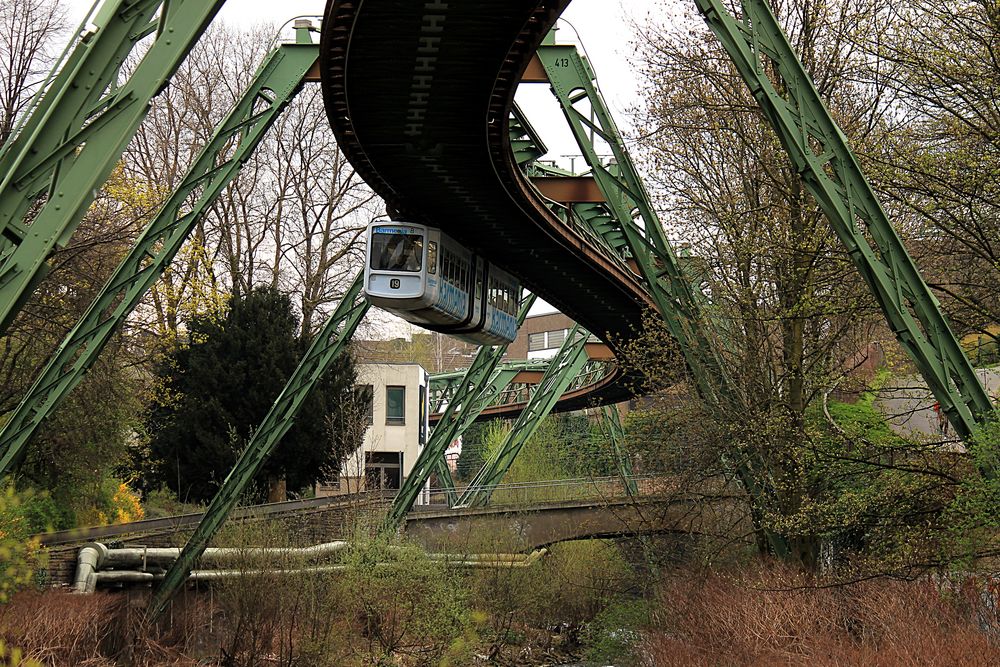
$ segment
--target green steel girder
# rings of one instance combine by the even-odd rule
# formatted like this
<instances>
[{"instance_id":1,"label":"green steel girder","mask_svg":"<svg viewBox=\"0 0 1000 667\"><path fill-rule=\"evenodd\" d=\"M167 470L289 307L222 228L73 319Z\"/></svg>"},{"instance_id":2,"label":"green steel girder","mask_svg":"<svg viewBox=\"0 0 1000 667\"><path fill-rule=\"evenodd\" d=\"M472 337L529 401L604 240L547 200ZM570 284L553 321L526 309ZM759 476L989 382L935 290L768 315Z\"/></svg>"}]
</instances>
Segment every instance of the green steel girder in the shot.
<instances>
[{"instance_id":1,"label":"green steel girder","mask_svg":"<svg viewBox=\"0 0 1000 667\"><path fill-rule=\"evenodd\" d=\"M602 406L601 413L601 427L611 444L619 474L628 493L633 496L638 495L638 489L629 457L625 450L625 432L618 409L614 406Z\"/></svg>"},{"instance_id":2,"label":"green steel girder","mask_svg":"<svg viewBox=\"0 0 1000 667\"><path fill-rule=\"evenodd\" d=\"M680 264L663 232L662 224L652 207L642 181L629 156L617 127L595 83L592 69L574 45L553 45L551 36L538 48L537 54L576 140L606 201L608 216L597 216L602 211L576 211L606 246L620 256L624 246L614 234L620 233L627 245L629 253L671 333L677 341L700 392L705 399L715 403L719 390L731 391L721 364L709 339L696 301ZM606 142L614 157L614 164L603 164L594 143L595 136ZM633 217L634 210L638 212L640 224Z\"/></svg>"},{"instance_id":3,"label":"green steel girder","mask_svg":"<svg viewBox=\"0 0 1000 667\"><path fill-rule=\"evenodd\" d=\"M0 478L9 472L41 424L81 380L114 333L160 277L211 204L239 172L242 165L268 131L277 117L302 87L306 75L318 57L318 46L312 43L308 29L297 28L297 44L282 44L267 56L249 87L228 115L220 123L176 190L162 207L81 319L69 333L0 432ZM184 203L201 188L201 194L189 210L184 210Z\"/></svg>"},{"instance_id":4,"label":"green steel girder","mask_svg":"<svg viewBox=\"0 0 1000 667\"><path fill-rule=\"evenodd\" d=\"M625 249L613 234L616 225L624 237L628 256L634 262L661 315L677 343L701 397L713 408L724 406L738 409L745 399L736 390L718 356L718 341L711 335L699 303L704 295L697 295L682 264L673 251L606 104L594 81L592 68L574 45L554 45L554 36L551 32L537 53L574 136L606 201L607 217L600 216L598 211L583 220L613 253L624 255ZM733 469L756 505L766 506L769 501L763 485L767 481L766 468L759 459L732 462ZM789 552L786 539L768 530L767 538L776 555L782 557ZM602 163L594 144L595 135L604 141L612 151L615 163L607 165ZM637 212L641 226L632 215Z\"/></svg>"},{"instance_id":5,"label":"green steel girder","mask_svg":"<svg viewBox=\"0 0 1000 667\"><path fill-rule=\"evenodd\" d=\"M452 401L455 395L466 386L467 369L459 371L431 375L430 380L430 392L431 414L441 413L442 408ZM548 366L548 360L518 361L501 364L498 368L510 372L511 379L520 372L531 371L544 373ZM493 398L498 398L500 393L496 393ZM498 401L496 405L504 404Z\"/></svg>"},{"instance_id":6,"label":"green steel girder","mask_svg":"<svg viewBox=\"0 0 1000 667\"><path fill-rule=\"evenodd\" d=\"M519 381L511 380L491 394L491 401L485 408L500 406L511 406L528 402L539 383ZM465 372L459 372L431 375L431 396L432 414L440 413L441 406L446 404L459 389ZM566 391L571 392L596 383L615 370L615 363L597 360L589 360L572 380ZM497 372L509 373L509 378L514 378L521 373L527 372L544 373L549 368L550 360L507 361L498 367Z\"/></svg>"},{"instance_id":7,"label":"green steel girder","mask_svg":"<svg viewBox=\"0 0 1000 667\"><path fill-rule=\"evenodd\" d=\"M694 0L704 18L722 44L787 151L793 165L827 217L878 302L902 347L907 351L962 438L969 439L978 424L996 417L993 405L932 294L895 231L841 131L827 109L765 0L742 0L743 20L733 17L721 0Z\"/></svg>"},{"instance_id":8,"label":"green steel girder","mask_svg":"<svg viewBox=\"0 0 1000 667\"><path fill-rule=\"evenodd\" d=\"M509 133L512 151L515 157L515 161L519 165L526 166L548 152L547 148L519 106L515 103L512 108L511 115L509 119Z\"/></svg>"},{"instance_id":9,"label":"green steel girder","mask_svg":"<svg viewBox=\"0 0 1000 667\"><path fill-rule=\"evenodd\" d=\"M64 247L147 113L152 98L162 90L223 3L217 0L108 0L93 18L95 28L84 31L46 90L39 96L25 121L5 145L0 158L0 334L4 331L46 271L46 261L55 248ZM124 61L140 42L152 35L154 41L126 81L118 83ZM32 220L24 220L41 196L43 200Z\"/></svg>"},{"instance_id":10,"label":"green steel girder","mask_svg":"<svg viewBox=\"0 0 1000 667\"><path fill-rule=\"evenodd\" d=\"M482 346L469 368L462 374L460 382L448 384L455 390L450 395L437 399L437 405L446 404L445 412L435 426L427 443L419 453L410 473L404 481L384 522L384 529L395 531L403 522L431 473L444 462L445 451L452 441L466 429L516 375L519 370L498 368L508 345ZM535 295L527 294L522 298L518 314L518 327L522 324L535 300Z\"/></svg>"},{"instance_id":11,"label":"green steel girder","mask_svg":"<svg viewBox=\"0 0 1000 667\"><path fill-rule=\"evenodd\" d=\"M442 457L436 462L434 472L437 474L441 484L441 488L445 491L448 507L452 506L457 500L458 497L451 471L445 459Z\"/></svg>"},{"instance_id":12,"label":"green steel girder","mask_svg":"<svg viewBox=\"0 0 1000 667\"><path fill-rule=\"evenodd\" d=\"M506 440L497 452L489 458L456 503L457 508L482 505L488 502L494 488L500 483L523 446L531 437L588 360L586 349L588 334L575 325L559 350L525 408L515 422Z\"/></svg>"},{"instance_id":13,"label":"green steel girder","mask_svg":"<svg viewBox=\"0 0 1000 667\"><path fill-rule=\"evenodd\" d=\"M150 615L153 619L161 614L172 597L188 577L189 573L250 483L256 476L272 451L292 425L300 407L313 388L347 346L355 330L369 308L369 303L362 298L363 271L361 272L313 341L299 365L243 451L234 467L207 508L201 521L158 587L151 603Z\"/></svg>"}]
</instances>

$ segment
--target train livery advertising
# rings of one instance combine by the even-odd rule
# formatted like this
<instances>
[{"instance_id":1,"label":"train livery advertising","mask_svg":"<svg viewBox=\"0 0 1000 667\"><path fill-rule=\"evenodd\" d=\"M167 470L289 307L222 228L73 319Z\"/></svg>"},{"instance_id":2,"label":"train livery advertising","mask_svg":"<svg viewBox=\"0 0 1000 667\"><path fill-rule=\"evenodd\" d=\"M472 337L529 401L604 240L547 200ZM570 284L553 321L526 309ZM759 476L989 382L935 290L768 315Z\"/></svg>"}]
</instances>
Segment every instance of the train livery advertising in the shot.
<instances>
[{"instance_id":1,"label":"train livery advertising","mask_svg":"<svg viewBox=\"0 0 1000 667\"><path fill-rule=\"evenodd\" d=\"M399 221L380 220L369 225L364 293L371 303L425 328L442 332L473 343L490 345L510 343L516 335L517 325L516 317L520 299L520 286L516 278L458 243L436 228Z\"/></svg>"}]
</instances>

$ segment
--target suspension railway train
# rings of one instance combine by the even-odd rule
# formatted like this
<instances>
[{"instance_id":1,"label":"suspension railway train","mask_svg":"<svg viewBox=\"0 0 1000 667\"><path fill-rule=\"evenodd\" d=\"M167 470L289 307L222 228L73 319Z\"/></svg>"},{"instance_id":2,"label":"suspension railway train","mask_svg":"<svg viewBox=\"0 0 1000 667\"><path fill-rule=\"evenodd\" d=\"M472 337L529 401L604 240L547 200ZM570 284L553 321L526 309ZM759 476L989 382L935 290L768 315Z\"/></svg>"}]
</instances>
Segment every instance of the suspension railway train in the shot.
<instances>
[{"instance_id":1,"label":"suspension railway train","mask_svg":"<svg viewBox=\"0 0 1000 667\"><path fill-rule=\"evenodd\" d=\"M516 337L520 287L516 278L464 247L436 228L401 221L377 220L369 225L367 236L364 293L371 303L424 328L448 334L463 340L482 345L507 344Z\"/></svg>"}]
</instances>

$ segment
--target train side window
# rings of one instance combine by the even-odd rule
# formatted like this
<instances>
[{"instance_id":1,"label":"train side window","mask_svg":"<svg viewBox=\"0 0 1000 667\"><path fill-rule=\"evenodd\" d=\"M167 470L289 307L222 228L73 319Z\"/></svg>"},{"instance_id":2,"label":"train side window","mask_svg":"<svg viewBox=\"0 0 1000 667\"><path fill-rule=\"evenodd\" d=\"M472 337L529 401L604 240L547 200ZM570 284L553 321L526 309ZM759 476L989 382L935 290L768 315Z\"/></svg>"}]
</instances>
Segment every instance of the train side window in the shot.
<instances>
[{"instance_id":1,"label":"train side window","mask_svg":"<svg viewBox=\"0 0 1000 667\"><path fill-rule=\"evenodd\" d=\"M428 241L427 252L427 273L434 276L437 272L437 258L438 254L437 249L437 243L434 241Z\"/></svg>"}]
</instances>

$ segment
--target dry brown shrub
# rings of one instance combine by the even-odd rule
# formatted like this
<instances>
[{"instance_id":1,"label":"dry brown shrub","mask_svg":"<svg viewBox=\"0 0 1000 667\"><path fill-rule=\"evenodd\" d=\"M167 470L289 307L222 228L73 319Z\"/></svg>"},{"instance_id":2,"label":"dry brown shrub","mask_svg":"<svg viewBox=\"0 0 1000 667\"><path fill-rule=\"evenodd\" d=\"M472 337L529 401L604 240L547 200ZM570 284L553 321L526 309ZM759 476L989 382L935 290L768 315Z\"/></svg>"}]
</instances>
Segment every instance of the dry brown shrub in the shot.
<instances>
[{"instance_id":1,"label":"dry brown shrub","mask_svg":"<svg viewBox=\"0 0 1000 667\"><path fill-rule=\"evenodd\" d=\"M862 665L878 667L915 666L977 667L1000 664L1000 648L977 625L975 594L965 595L943 590L931 580L908 582L880 580L832 588L808 587L802 576L782 567L766 566L734 573L692 574L667 580L661 588L653 627L641 648L644 664L658 667L708 665L716 666L787 665L832 666Z\"/></svg>"},{"instance_id":2,"label":"dry brown shrub","mask_svg":"<svg viewBox=\"0 0 1000 667\"><path fill-rule=\"evenodd\" d=\"M132 604L128 595L104 593L82 595L56 590L28 590L18 594L8 603L0 606L0 638L9 645L21 648L25 657L36 660L47 666L110 667L121 664L143 667L156 665L181 667L196 664L150 633L142 620L143 604Z\"/></svg>"}]
</instances>

